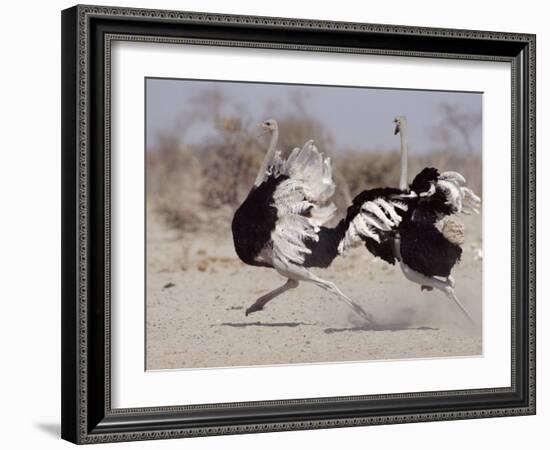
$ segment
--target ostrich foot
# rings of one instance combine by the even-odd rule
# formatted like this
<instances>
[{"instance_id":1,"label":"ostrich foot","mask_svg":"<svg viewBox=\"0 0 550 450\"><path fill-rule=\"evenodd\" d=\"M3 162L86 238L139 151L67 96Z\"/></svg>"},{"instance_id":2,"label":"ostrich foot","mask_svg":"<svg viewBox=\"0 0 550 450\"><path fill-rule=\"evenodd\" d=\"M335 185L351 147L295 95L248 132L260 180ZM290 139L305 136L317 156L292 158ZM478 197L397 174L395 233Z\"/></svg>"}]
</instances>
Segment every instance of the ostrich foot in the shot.
<instances>
[{"instance_id":1,"label":"ostrich foot","mask_svg":"<svg viewBox=\"0 0 550 450\"><path fill-rule=\"evenodd\" d=\"M443 290L450 299L453 300L462 311L470 322L472 324L476 323L475 322L471 315L469 313L464 306L457 297L452 287L448 287L443 289Z\"/></svg>"},{"instance_id":2,"label":"ostrich foot","mask_svg":"<svg viewBox=\"0 0 550 450\"><path fill-rule=\"evenodd\" d=\"M255 303L248 308L247 308L245 312L245 316L247 316L255 312L263 310L263 305L259 305L256 303Z\"/></svg>"},{"instance_id":3,"label":"ostrich foot","mask_svg":"<svg viewBox=\"0 0 550 450\"><path fill-rule=\"evenodd\" d=\"M373 316L369 313L368 313L360 306L353 302L351 302L350 306L352 310L369 324L374 324L374 320Z\"/></svg>"},{"instance_id":4,"label":"ostrich foot","mask_svg":"<svg viewBox=\"0 0 550 450\"><path fill-rule=\"evenodd\" d=\"M433 289L433 287L425 285L421 285L421 291L425 291L424 290L428 291L432 291Z\"/></svg>"},{"instance_id":5,"label":"ostrich foot","mask_svg":"<svg viewBox=\"0 0 550 450\"><path fill-rule=\"evenodd\" d=\"M276 297L280 295L288 290L296 288L299 284L297 280L292 279L288 279L286 283L282 286L271 291L257 299L254 304L247 308L245 312L245 317L252 313L263 310L265 305Z\"/></svg>"}]
</instances>

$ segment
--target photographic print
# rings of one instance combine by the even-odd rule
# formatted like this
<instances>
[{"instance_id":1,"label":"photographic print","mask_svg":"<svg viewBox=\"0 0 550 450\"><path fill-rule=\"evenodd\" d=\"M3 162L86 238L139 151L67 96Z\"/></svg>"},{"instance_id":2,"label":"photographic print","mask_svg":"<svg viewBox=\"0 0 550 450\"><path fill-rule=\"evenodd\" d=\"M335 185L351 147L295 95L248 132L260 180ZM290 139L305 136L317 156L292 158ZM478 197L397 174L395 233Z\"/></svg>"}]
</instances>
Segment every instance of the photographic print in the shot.
<instances>
[{"instance_id":1,"label":"photographic print","mask_svg":"<svg viewBox=\"0 0 550 450\"><path fill-rule=\"evenodd\" d=\"M152 78L145 79L146 114L146 370L153 370L471 356L482 356L482 92L461 92Z\"/></svg>"}]
</instances>

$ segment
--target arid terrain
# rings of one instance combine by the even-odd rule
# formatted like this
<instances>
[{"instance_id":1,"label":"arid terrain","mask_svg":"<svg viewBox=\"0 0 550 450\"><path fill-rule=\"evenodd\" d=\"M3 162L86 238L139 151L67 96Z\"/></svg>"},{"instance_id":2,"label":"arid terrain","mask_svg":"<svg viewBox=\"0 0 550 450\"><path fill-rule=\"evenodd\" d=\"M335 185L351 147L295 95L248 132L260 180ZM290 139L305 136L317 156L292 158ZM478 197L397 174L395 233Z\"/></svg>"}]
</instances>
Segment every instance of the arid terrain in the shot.
<instances>
[{"instance_id":1,"label":"arid terrain","mask_svg":"<svg viewBox=\"0 0 550 450\"><path fill-rule=\"evenodd\" d=\"M464 216L459 219L466 225L466 239L462 261L455 269L456 293L476 320L476 325L470 324L456 305L440 292L421 292L420 287L406 280L398 267L373 258L364 248L353 249L347 256L337 259L329 269L314 271L320 276L333 281L346 293L376 318L376 325L367 327L339 300L318 287L306 283L274 300L264 310L246 317L244 311L256 298L283 283L284 279L273 270L247 266L238 259L234 251L229 228L220 234L195 232L188 233L169 228L156 214L148 216L146 317L147 321L146 364L148 370L365 360L382 359L425 358L476 355L482 354L481 314L482 302L481 218Z\"/></svg>"}]
</instances>

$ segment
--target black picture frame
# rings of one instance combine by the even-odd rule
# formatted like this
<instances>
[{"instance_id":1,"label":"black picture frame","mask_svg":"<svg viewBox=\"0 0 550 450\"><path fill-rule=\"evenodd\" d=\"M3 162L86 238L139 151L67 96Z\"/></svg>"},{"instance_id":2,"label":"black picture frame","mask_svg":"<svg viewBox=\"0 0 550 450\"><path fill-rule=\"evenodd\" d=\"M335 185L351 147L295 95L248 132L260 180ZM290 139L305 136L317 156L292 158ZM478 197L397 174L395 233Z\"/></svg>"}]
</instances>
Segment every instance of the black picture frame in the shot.
<instances>
[{"instance_id":1,"label":"black picture frame","mask_svg":"<svg viewBox=\"0 0 550 450\"><path fill-rule=\"evenodd\" d=\"M535 414L535 35L525 34L244 16L79 5L62 11L62 438L78 444L89 443L352 426ZM503 388L304 399L240 403L123 409L112 409L110 395L110 179L109 105L110 97L110 45L113 40L133 40L164 43L192 42L198 45L217 45L321 51L510 62L512 69L512 191L512 295L511 386Z\"/></svg>"}]
</instances>

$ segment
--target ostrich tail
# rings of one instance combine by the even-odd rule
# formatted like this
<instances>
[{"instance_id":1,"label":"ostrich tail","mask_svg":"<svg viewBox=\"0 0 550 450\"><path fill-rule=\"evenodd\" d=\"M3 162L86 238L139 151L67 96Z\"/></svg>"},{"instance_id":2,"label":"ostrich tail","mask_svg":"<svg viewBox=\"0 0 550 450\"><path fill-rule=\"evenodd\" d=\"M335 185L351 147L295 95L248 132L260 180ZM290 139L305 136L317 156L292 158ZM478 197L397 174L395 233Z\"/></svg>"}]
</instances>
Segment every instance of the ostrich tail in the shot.
<instances>
[{"instance_id":1,"label":"ostrich tail","mask_svg":"<svg viewBox=\"0 0 550 450\"><path fill-rule=\"evenodd\" d=\"M472 212L479 214L479 209L481 206L481 199L470 189L466 187L461 187L461 191L463 198L463 212L467 213Z\"/></svg>"},{"instance_id":2,"label":"ostrich tail","mask_svg":"<svg viewBox=\"0 0 550 450\"><path fill-rule=\"evenodd\" d=\"M465 237L464 231L465 229L463 224L459 222L449 219L444 221L441 232L446 239L450 242L457 245L461 245L464 243Z\"/></svg>"},{"instance_id":3,"label":"ostrich tail","mask_svg":"<svg viewBox=\"0 0 550 450\"><path fill-rule=\"evenodd\" d=\"M466 181L465 177L459 173L454 171L447 171L440 174L439 179L442 180L450 181L456 184L456 185L461 186L465 185Z\"/></svg>"}]
</instances>

